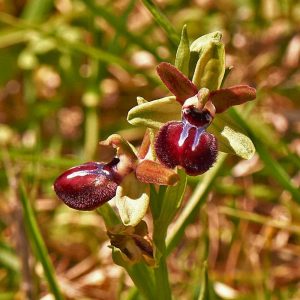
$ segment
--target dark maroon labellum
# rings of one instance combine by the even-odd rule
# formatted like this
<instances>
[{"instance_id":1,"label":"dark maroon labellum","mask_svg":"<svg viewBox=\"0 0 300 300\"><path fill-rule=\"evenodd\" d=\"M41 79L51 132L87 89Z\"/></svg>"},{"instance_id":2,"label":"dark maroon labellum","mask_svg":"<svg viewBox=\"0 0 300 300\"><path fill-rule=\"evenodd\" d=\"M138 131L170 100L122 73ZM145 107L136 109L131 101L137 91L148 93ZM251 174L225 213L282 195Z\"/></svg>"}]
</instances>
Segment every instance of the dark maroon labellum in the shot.
<instances>
[{"instance_id":1,"label":"dark maroon labellum","mask_svg":"<svg viewBox=\"0 0 300 300\"><path fill-rule=\"evenodd\" d=\"M184 119L180 122L173 121L164 125L160 130L157 136L155 146L157 156L161 163L170 168L180 166L184 168L187 174L192 175L199 175L207 171L213 164L216 160L218 150L217 149L217 140L213 135L205 131L205 127L197 127L192 125Z\"/></svg>"},{"instance_id":2,"label":"dark maroon labellum","mask_svg":"<svg viewBox=\"0 0 300 300\"><path fill-rule=\"evenodd\" d=\"M115 196L117 187L121 180L116 173L116 166L119 162L119 158L115 158L109 163L89 162L72 168L66 171L57 178L54 184L54 189L58 197L67 205L72 208L79 210L91 210L96 208L113 198Z\"/></svg>"}]
</instances>

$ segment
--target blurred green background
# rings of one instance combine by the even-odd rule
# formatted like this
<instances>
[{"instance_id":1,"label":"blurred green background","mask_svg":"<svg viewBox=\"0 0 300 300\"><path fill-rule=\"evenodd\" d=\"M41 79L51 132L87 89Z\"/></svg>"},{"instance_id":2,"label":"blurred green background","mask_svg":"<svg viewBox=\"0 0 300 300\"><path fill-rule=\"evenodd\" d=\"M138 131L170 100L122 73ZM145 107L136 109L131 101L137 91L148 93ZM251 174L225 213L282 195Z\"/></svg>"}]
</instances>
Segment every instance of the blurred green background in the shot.
<instances>
[{"instance_id":1,"label":"blurred green background","mask_svg":"<svg viewBox=\"0 0 300 300\"><path fill-rule=\"evenodd\" d=\"M300 299L300 175L299 171L300 163L300 2L296 0L158 0L154 2L174 28L165 28L148 9L152 1L122 0L111 1L101 0L0 0L0 254L0 299L52 299L34 240L28 229L28 215L24 215L20 198L25 197L31 203L63 293L67 299L139 299L131 281L120 267L113 265L103 222L97 212L79 212L69 209L57 199L52 189L53 180L64 170L79 163L92 160L105 160L112 155L98 147L98 142L113 133L119 133L135 145L140 144L145 128L135 128L126 122L127 111L136 104L136 97L141 96L148 100L160 98L167 93L155 72L155 66L161 61L174 62L178 39L182 26L187 23L190 40L216 30L222 31L227 55L227 66L234 66L226 82L227 86L242 83L256 87L258 92L257 100L247 106L248 118L230 115L245 128L255 144L258 153L248 162L229 156L207 191L207 202L200 211L195 211L193 215L194 222L186 228L183 239L168 260L173 291L176 299L197 299L200 286L201 265L207 251L210 278L217 295L215 299ZM187 197L202 177L190 177ZM20 184L26 186L22 194L18 193Z\"/></svg>"}]
</instances>

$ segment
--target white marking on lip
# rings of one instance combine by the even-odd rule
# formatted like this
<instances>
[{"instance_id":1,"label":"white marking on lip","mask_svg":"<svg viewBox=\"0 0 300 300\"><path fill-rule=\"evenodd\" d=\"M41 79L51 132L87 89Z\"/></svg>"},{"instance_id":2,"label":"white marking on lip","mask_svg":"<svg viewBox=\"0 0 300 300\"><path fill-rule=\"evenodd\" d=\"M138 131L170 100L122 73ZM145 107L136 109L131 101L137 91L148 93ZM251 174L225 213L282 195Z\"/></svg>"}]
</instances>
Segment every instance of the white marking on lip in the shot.
<instances>
[{"instance_id":1,"label":"white marking on lip","mask_svg":"<svg viewBox=\"0 0 300 300\"><path fill-rule=\"evenodd\" d=\"M187 137L188 137L189 131L191 127L189 124L185 123L183 125L182 133L181 131L180 137L178 143L179 147L181 147L184 143Z\"/></svg>"},{"instance_id":2,"label":"white marking on lip","mask_svg":"<svg viewBox=\"0 0 300 300\"><path fill-rule=\"evenodd\" d=\"M82 177L88 175L90 175L85 171L79 171L72 173L67 176L67 179L71 179L75 177Z\"/></svg>"},{"instance_id":3,"label":"white marking on lip","mask_svg":"<svg viewBox=\"0 0 300 300\"><path fill-rule=\"evenodd\" d=\"M104 169L102 169L102 172L106 175L110 175L110 172Z\"/></svg>"},{"instance_id":4,"label":"white marking on lip","mask_svg":"<svg viewBox=\"0 0 300 300\"><path fill-rule=\"evenodd\" d=\"M201 136L204 131L204 128L200 127L201 128L197 128L196 133L194 139L194 141L192 147L192 151L194 151L199 143L200 139Z\"/></svg>"}]
</instances>

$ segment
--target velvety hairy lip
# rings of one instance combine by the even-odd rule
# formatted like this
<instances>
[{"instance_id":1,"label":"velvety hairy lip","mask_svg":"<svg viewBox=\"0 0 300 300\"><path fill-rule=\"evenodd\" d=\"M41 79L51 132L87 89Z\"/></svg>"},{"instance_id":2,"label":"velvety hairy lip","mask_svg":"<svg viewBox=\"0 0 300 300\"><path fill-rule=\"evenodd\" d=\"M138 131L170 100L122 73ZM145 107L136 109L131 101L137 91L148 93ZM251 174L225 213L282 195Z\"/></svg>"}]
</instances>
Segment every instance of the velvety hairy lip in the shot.
<instances>
[{"instance_id":1,"label":"velvety hairy lip","mask_svg":"<svg viewBox=\"0 0 300 300\"><path fill-rule=\"evenodd\" d=\"M67 205L72 208L79 210L91 210L96 208L113 198L115 196L117 187L119 180L114 173L114 169L119 160L115 159L108 163L90 162L71 168L60 175L54 182L54 189L58 197Z\"/></svg>"},{"instance_id":2,"label":"velvety hairy lip","mask_svg":"<svg viewBox=\"0 0 300 300\"><path fill-rule=\"evenodd\" d=\"M179 122L171 121L163 126L158 133L155 143L156 154L161 163L169 168L173 168L177 166L180 166L184 168L187 174L192 175L199 175L205 172L213 165L216 160L218 151L217 142L216 138L211 134L205 131L203 127L192 126L189 122Z\"/></svg>"}]
</instances>

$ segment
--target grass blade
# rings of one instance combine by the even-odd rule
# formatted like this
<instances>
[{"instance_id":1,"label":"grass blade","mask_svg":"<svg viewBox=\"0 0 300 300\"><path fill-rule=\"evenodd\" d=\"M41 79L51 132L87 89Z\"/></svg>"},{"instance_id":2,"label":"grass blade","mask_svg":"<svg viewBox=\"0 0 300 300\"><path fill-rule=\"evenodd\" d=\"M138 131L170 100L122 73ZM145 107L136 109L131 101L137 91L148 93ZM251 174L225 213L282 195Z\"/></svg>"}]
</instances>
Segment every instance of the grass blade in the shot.
<instances>
[{"instance_id":1,"label":"grass blade","mask_svg":"<svg viewBox=\"0 0 300 300\"><path fill-rule=\"evenodd\" d=\"M95 1L87 0L85 0L85 4L89 10L93 15L98 16L102 18L112 26L119 34L124 36L130 43L135 44L139 46L143 49L148 51L154 55L159 61L162 61L162 59L157 53L155 49L156 48L151 47L146 43L144 41L142 36L138 36L133 34L127 30L126 29L126 24L124 24L124 18L119 18L114 15L107 10L102 6L98 5L95 4Z\"/></svg>"},{"instance_id":2,"label":"grass blade","mask_svg":"<svg viewBox=\"0 0 300 300\"><path fill-rule=\"evenodd\" d=\"M43 20L44 18L49 12L53 7L53 0L32 0L27 2L27 4L24 9L22 15L23 18L29 21L35 22L39 22Z\"/></svg>"},{"instance_id":3,"label":"grass blade","mask_svg":"<svg viewBox=\"0 0 300 300\"><path fill-rule=\"evenodd\" d=\"M263 141L260 140L257 135L245 119L234 109L230 109L229 112L230 116L242 126L246 129L250 138L251 138L255 145L256 149L268 172L282 187L289 191L296 202L300 203L300 191L296 188L288 174L278 162L278 161L273 158L266 147L264 146Z\"/></svg>"},{"instance_id":4,"label":"grass blade","mask_svg":"<svg viewBox=\"0 0 300 300\"><path fill-rule=\"evenodd\" d=\"M14 29L12 30L4 30L0 31L0 49L3 48L4 48L20 43L25 42L28 38L26 34L28 32L25 30Z\"/></svg>"},{"instance_id":5,"label":"grass blade","mask_svg":"<svg viewBox=\"0 0 300 300\"><path fill-rule=\"evenodd\" d=\"M10 251L4 247L0 244L0 266L4 267L4 268L14 272L19 272L20 270L20 262L14 252Z\"/></svg>"},{"instance_id":6,"label":"grass blade","mask_svg":"<svg viewBox=\"0 0 300 300\"><path fill-rule=\"evenodd\" d=\"M169 39L173 46L177 48L178 45L180 41L180 37L179 36L168 19L167 18L154 3L152 0L142 0L145 6L153 16L158 25L166 32Z\"/></svg>"},{"instance_id":7,"label":"grass blade","mask_svg":"<svg viewBox=\"0 0 300 300\"><path fill-rule=\"evenodd\" d=\"M38 258L43 267L45 276L49 286L49 288L53 294L56 300L63 300L64 298L60 291L60 289L55 275L55 271L51 261L45 244L39 229L38 226L37 221L35 217L34 212L31 206L28 198L23 184L21 184L19 192L20 196L21 203L23 208L24 218L27 224L29 237L33 245L37 252Z\"/></svg>"},{"instance_id":8,"label":"grass blade","mask_svg":"<svg viewBox=\"0 0 300 300\"><path fill-rule=\"evenodd\" d=\"M57 41L58 49L64 53L66 46L69 50L80 52L98 60L123 67L126 70L132 72L137 70L133 66L124 59L123 59L118 56L110 54L109 52L92 46L87 45L82 42L76 42L67 40L57 35L52 37ZM15 18L8 14L0 12L0 21L15 28L23 30L35 30L43 35L45 39L48 35L52 34L43 28L48 28L51 23L45 23L43 27L37 25L33 23Z\"/></svg>"}]
</instances>

